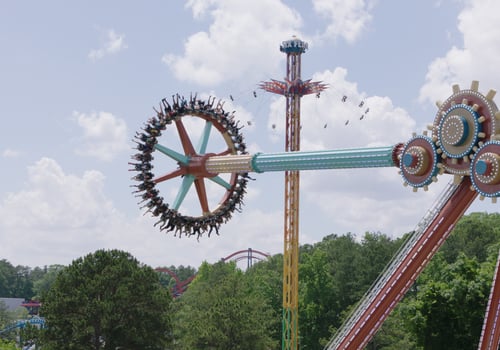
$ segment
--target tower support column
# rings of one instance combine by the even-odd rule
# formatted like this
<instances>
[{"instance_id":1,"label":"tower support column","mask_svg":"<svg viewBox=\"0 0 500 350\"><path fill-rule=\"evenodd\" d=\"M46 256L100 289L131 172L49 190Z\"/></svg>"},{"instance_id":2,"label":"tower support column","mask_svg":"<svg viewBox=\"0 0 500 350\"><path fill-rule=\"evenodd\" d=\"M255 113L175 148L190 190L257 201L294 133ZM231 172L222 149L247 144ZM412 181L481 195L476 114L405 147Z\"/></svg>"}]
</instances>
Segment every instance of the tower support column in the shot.
<instances>
[{"instance_id":1,"label":"tower support column","mask_svg":"<svg viewBox=\"0 0 500 350\"><path fill-rule=\"evenodd\" d=\"M299 248L299 211L300 177L299 171L286 171L285 175L284 212L284 246L283 269L283 320L282 349L291 350L297 350L299 346L298 321L298 270ZM300 111L300 100L303 95L314 93L318 94L327 87L319 82L301 81L301 54L305 52L308 46L306 42L295 38L283 42L279 50L287 55L286 77L284 82L273 80L269 82L261 83L260 87L267 91L286 96L286 119L285 152L300 151L300 132L301 128Z\"/></svg>"}]
</instances>

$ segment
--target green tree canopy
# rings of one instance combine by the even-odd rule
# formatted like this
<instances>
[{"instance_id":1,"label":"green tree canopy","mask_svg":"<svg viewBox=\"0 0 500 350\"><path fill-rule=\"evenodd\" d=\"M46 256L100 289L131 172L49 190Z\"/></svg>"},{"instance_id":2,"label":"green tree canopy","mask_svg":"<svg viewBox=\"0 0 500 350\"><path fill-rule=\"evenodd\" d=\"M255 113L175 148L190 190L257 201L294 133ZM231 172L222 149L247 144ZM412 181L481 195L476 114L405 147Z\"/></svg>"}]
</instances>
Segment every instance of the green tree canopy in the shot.
<instances>
[{"instance_id":1,"label":"green tree canopy","mask_svg":"<svg viewBox=\"0 0 500 350\"><path fill-rule=\"evenodd\" d=\"M96 349L164 349L171 339L171 298L167 290L160 285L157 273L152 268L142 265L128 253L116 250L107 251L99 250L75 261L60 272L48 292L43 296L42 313L46 320L47 326L42 335L43 349Z\"/></svg>"},{"instance_id":2,"label":"green tree canopy","mask_svg":"<svg viewBox=\"0 0 500 350\"><path fill-rule=\"evenodd\" d=\"M33 293L32 288L33 288L33 284L30 278L30 268L25 266L18 266L14 267L11 263L4 259L0 260L0 297L23 298L31 298Z\"/></svg>"},{"instance_id":3,"label":"green tree canopy","mask_svg":"<svg viewBox=\"0 0 500 350\"><path fill-rule=\"evenodd\" d=\"M0 350L16 350L17 348L15 344L15 342L6 340L4 340L0 338Z\"/></svg>"},{"instance_id":4,"label":"green tree canopy","mask_svg":"<svg viewBox=\"0 0 500 350\"><path fill-rule=\"evenodd\" d=\"M260 296L269 305L271 316L271 337L275 339L279 349L281 349L282 327L283 303L283 254L277 254L255 264L246 271L246 275L253 292Z\"/></svg>"},{"instance_id":5,"label":"green tree canopy","mask_svg":"<svg viewBox=\"0 0 500 350\"><path fill-rule=\"evenodd\" d=\"M175 295L176 291L182 291L181 285L185 285L185 289L189 285L189 281L193 279L196 274L196 270L194 267L181 265L177 267L173 265L167 267L158 267L155 269L159 275L160 283L165 287L170 289L174 297L178 297ZM171 274L177 277L177 281ZM179 285L176 285L178 281Z\"/></svg>"},{"instance_id":6,"label":"green tree canopy","mask_svg":"<svg viewBox=\"0 0 500 350\"><path fill-rule=\"evenodd\" d=\"M400 245L400 241L394 241L384 234L367 232L359 243L351 233L343 236L331 235L327 236L320 242L301 251L301 257L299 269L299 321L301 344L302 349L318 349L323 347L331 337L333 329L340 326L347 311L360 299L384 268Z\"/></svg>"},{"instance_id":7,"label":"green tree canopy","mask_svg":"<svg viewBox=\"0 0 500 350\"><path fill-rule=\"evenodd\" d=\"M35 268L31 274L33 281L33 290L35 299L40 299L42 295L48 291L55 280L59 272L65 268L63 265L50 265L49 267L45 267L43 270L39 268Z\"/></svg>"},{"instance_id":8,"label":"green tree canopy","mask_svg":"<svg viewBox=\"0 0 500 350\"><path fill-rule=\"evenodd\" d=\"M491 245L500 242L500 214L496 213L472 213L460 219L450 236L441 249L442 254L448 263L453 263L461 252L470 258L476 257L480 263L484 261L488 258L488 249Z\"/></svg>"},{"instance_id":9,"label":"green tree canopy","mask_svg":"<svg viewBox=\"0 0 500 350\"><path fill-rule=\"evenodd\" d=\"M265 350L276 347L270 336L272 324L272 316L266 301L259 293L255 293L244 273L236 267L235 263L219 262L213 265L204 262L199 270L197 276L188 289L176 302L178 309L176 313L176 349L189 350Z\"/></svg>"},{"instance_id":10,"label":"green tree canopy","mask_svg":"<svg viewBox=\"0 0 500 350\"><path fill-rule=\"evenodd\" d=\"M413 327L419 344L425 349L476 349L478 344L487 303L493 272L493 265L487 262L480 264L476 258L469 258L463 253L458 256L456 261L448 265L442 255L438 254L433 260L428 268L423 273L416 297L409 305L413 305Z\"/></svg>"}]
</instances>

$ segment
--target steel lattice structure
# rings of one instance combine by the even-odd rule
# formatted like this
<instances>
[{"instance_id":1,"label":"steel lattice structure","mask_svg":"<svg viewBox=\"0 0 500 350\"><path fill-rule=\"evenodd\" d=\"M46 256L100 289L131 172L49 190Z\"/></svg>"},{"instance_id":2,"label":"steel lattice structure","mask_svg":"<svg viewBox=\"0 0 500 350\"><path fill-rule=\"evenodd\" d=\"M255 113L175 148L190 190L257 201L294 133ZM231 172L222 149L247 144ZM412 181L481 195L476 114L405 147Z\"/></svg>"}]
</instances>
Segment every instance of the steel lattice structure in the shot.
<instances>
[{"instance_id":1,"label":"steel lattice structure","mask_svg":"<svg viewBox=\"0 0 500 350\"><path fill-rule=\"evenodd\" d=\"M298 333L298 277L299 241L299 210L300 188L300 173L296 170L291 171L285 171L284 228L283 287L283 316L282 349L298 349L299 340ZM300 101L302 96L315 93L319 93L327 87L320 82L301 81L301 56L308 48L307 43L297 38L285 41L280 45L280 51L286 53L286 77L284 82L273 80L269 82L261 83L260 87L266 91L286 96L286 119L285 152L295 152L300 151L300 136L301 124Z\"/></svg>"}]
</instances>

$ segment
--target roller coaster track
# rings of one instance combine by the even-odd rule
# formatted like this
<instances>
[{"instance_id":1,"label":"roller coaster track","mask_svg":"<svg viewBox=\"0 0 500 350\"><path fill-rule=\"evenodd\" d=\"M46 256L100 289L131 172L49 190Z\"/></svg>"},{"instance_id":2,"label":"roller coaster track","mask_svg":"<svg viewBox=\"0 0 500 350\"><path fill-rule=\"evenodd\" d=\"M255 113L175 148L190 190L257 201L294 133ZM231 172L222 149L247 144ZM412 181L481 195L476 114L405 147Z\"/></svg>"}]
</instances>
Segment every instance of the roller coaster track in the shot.
<instances>
[{"instance_id":1,"label":"roller coaster track","mask_svg":"<svg viewBox=\"0 0 500 350\"><path fill-rule=\"evenodd\" d=\"M19 320L13 323L12 323L3 329L0 330L0 335L6 333L7 333L17 328L25 328L27 324L29 324L35 326L44 327L45 325L45 319L37 316L30 319L24 320Z\"/></svg>"},{"instance_id":2,"label":"roller coaster track","mask_svg":"<svg viewBox=\"0 0 500 350\"><path fill-rule=\"evenodd\" d=\"M335 336L325 348L329 350L348 349L362 349L381 326L390 313L415 281L419 274L444 242L459 219L476 198L477 192L470 190L471 183L469 177L464 177L460 184L450 183L444 190L440 197L419 223L413 233L405 243L385 270L362 299L347 321L343 324Z\"/></svg>"},{"instance_id":3,"label":"roller coaster track","mask_svg":"<svg viewBox=\"0 0 500 350\"><path fill-rule=\"evenodd\" d=\"M247 268L250 268L253 264L253 260L262 261L269 257L270 254L255 249L249 248L245 250L240 250L233 253L219 260L225 262L231 261L238 262L242 260L247 260ZM167 273L170 277L174 279L175 283L171 289L172 295L175 298L180 297L187 289L189 285L197 275L196 273L186 279L181 281L176 273L172 270L168 268L164 267L159 267L154 270L162 273Z\"/></svg>"}]
</instances>

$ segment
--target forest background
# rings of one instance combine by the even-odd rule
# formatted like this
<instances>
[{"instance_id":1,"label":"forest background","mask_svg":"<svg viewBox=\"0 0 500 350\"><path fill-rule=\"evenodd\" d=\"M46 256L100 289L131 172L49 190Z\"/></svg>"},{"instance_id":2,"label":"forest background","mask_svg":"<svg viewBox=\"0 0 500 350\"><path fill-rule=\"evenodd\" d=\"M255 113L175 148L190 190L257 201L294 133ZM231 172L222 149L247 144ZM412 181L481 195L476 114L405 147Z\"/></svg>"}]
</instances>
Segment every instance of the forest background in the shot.
<instances>
[{"instance_id":1,"label":"forest background","mask_svg":"<svg viewBox=\"0 0 500 350\"><path fill-rule=\"evenodd\" d=\"M500 245L500 214L471 213L460 220L450 236L376 335L367 348L384 350L407 349L476 349L478 343ZM249 344L247 349L281 349L282 285L282 254L276 254L242 271L234 262L204 263L197 268L190 266L167 266L183 281L196 274L195 278L183 295L172 299L170 311L172 342L170 349L196 349L200 348L231 349L236 344ZM319 243L300 246L299 327L301 349L321 349L341 325L345 318L387 265L409 234L395 240L381 232L366 232L361 238L351 233L342 235L330 234ZM40 267L14 266L5 259L0 261L0 297L35 299L42 301L58 276L67 266L57 265ZM0 330L16 319L27 315L10 313L0 302ZM165 288L172 288L175 282L169 275L158 273L158 279ZM0 349L14 349L12 335L0 340Z\"/></svg>"}]
</instances>

